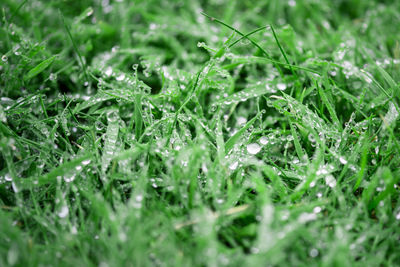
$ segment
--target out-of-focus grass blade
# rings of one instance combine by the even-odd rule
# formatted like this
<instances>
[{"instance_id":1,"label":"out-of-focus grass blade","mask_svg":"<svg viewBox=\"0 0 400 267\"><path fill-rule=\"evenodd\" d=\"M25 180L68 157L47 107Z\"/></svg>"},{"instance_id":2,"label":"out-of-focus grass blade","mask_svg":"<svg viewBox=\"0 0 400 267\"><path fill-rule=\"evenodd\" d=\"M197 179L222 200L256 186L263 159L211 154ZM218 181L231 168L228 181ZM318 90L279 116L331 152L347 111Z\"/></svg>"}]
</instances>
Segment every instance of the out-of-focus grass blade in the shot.
<instances>
[{"instance_id":1,"label":"out-of-focus grass blade","mask_svg":"<svg viewBox=\"0 0 400 267\"><path fill-rule=\"evenodd\" d=\"M377 69L384 79L392 89L393 90L394 90L396 95L399 95L400 92L398 86L391 76L381 67L377 65L376 66Z\"/></svg>"},{"instance_id":2,"label":"out-of-focus grass blade","mask_svg":"<svg viewBox=\"0 0 400 267\"><path fill-rule=\"evenodd\" d=\"M263 171L272 182L272 185L273 187L277 192L281 199L284 199L287 195L287 191L285 185L282 181L279 175L269 166L264 166Z\"/></svg>"},{"instance_id":3,"label":"out-of-focus grass blade","mask_svg":"<svg viewBox=\"0 0 400 267\"><path fill-rule=\"evenodd\" d=\"M341 130L341 124L337 116L334 106L329 100L327 96L324 91L324 89L319 86L317 82L315 82L316 86L321 97L321 99L327 108L333 122L338 129ZM329 81L326 77L326 74L324 80L326 85L329 86Z\"/></svg>"},{"instance_id":4,"label":"out-of-focus grass blade","mask_svg":"<svg viewBox=\"0 0 400 267\"><path fill-rule=\"evenodd\" d=\"M85 109L102 102L115 98L114 96L108 94L101 90L99 90L96 95L91 96L90 99L79 104L75 107L73 112L76 113L80 111Z\"/></svg>"},{"instance_id":5,"label":"out-of-focus grass blade","mask_svg":"<svg viewBox=\"0 0 400 267\"><path fill-rule=\"evenodd\" d=\"M364 202L367 206L370 211L376 208L380 202L389 196L395 191L394 184L398 182L399 178L392 175L392 173L388 167L384 166L379 168L373 177L370 183L363 193L362 198ZM386 188L375 196L374 195L379 184L382 178Z\"/></svg>"},{"instance_id":6,"label":"out-of-focus grass blade","mask_svg":"<svg viewBox=\"0 0 400 267\"><path fill-rule=\"evenodd\" d=\"M50 66L56 58L58 56L53 56L43 61L33 68L24 76L24 80L26 81L36 76Z\"/></svg>"},{"instance_id":7,"label":"out-of-focus grass blade","mask_svg":"<svg viewBox=\"0 0 400 267\"><path fill-rule=\"evenodd\" d=\"M87 154L80 157L64 163L43 176L37 178L19 179L16 182L19 188L23 189L36 186L41 186L52 183L56 181L57 181L57 177L62 177L69 172L75 168L80 165L85 161L90 160L92 159L92 155L88 154Z\"/></svg>"}]
</instances>

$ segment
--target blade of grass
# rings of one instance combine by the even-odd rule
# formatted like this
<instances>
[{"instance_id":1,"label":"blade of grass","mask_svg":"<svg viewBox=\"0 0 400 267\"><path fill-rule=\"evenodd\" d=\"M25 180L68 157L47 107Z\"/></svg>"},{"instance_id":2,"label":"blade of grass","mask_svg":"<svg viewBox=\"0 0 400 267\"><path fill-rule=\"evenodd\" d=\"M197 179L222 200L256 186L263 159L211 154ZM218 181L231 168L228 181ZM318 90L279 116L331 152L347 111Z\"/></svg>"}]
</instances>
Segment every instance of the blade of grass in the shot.
<instances>
[{"instance_id":1,"label":"blade of grass","mask_svg":"<svg viewBox=\"0 0 400 267\"><path fill-rule=\"evenodd\" d=\"M33 68L24 76L24 80L27 81L31 79L39 74L49 67L57 57L58 56L53 56L43 61Z\"/></svg>"},{"instance_id":2,"label":"blade of grass","mask_svg":"<svg viewBox=\"0 0 400 267\"><path fill-rule=\"evenodd\" d=\"M254 123L262 113L263 112L260 112L250 120L239 130L232 136L229 138L225 144L225 152L228 153L238 141L242 136Z\"/></svg>"}]
</instances>

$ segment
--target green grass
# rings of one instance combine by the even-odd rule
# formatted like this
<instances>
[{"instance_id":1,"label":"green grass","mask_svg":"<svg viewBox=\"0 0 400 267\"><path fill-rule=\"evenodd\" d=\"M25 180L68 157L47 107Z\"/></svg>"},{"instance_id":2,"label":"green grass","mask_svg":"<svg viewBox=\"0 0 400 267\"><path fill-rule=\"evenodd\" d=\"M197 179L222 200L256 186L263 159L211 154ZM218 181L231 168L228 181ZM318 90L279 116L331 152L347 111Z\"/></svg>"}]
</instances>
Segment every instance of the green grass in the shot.
<instances>
[{"instance_id":1,"label":"green grass","mask_svg":"<svg viewBox=\"0 0 400 267\"><path fill-rule=\"evenodd\" d=\"M0 266L324 266L400 266L400 125L399 121L400 79L400 2L346 0L234 1L223 0L185 1L38 1L2 0L1 4L0 57Z\"/></svg>"}]
</instances>

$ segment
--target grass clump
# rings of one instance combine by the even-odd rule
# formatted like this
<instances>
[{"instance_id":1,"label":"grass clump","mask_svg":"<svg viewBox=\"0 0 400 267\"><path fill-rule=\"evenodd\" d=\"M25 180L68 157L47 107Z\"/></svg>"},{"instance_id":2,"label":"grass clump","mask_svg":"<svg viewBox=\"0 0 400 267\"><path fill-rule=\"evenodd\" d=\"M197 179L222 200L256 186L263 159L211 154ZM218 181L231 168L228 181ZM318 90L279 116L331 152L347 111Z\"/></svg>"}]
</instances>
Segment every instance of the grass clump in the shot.
<instances>
[{"instance_id":1,"label":"grass clump","mask_svg":"<svg viewBox=\"0 0 400 267\"><path fill-rule=\"evenodd\" d=\"M262 266L311 265L334 266L395 266L400 262L400 202L399 197L400 161L399 118L400 76L400 32L397 23L400 13L400 4L396 1L152 1L22 1L6 0L1 2L0 54L0 266L86 265L91 266Z\"/></svg>"}]
</instances>

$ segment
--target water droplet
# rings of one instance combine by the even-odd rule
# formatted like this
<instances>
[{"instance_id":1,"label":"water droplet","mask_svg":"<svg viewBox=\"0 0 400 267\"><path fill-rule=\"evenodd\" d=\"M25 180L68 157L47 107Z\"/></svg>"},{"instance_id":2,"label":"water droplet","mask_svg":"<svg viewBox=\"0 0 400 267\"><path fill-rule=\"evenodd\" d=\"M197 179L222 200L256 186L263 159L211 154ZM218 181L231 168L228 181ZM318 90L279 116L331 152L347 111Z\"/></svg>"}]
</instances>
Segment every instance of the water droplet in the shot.
<instances>
[{"instance_id":1,"label":"water droplet","mask_svg":"<svg viewBox=\"0 0 400 267\"><path fill-rule=\"evenodd\" d=\"M92 161L90 160L84 160L83 162L82 160L82 165L86 166L87 165Z\"/></svg>"},{"instance_id":2,"label":"water droplet","mask_svg":"<svg viewBox=\"0 0 400 267\"><path fill-rule=\"evenodd\" d=\"M244 38L240 41L243 45L247 45L251 43L250 42L248 39Z\"/></svg>"},{"instance_id":3,"label":"water droplet","mask_svg":"<svg viewBox=\"0 0 400 267\"><path fill-rule=\"evenodd\" d=\"M65 182L69 183L75 180L76 176L76 173L72 172L71 172L69 173L68 173L63 177Z\"/></svg>"},{"instance_id":4,"label":"water droplet","mask_svg":"<svg viewBox=\"0 0 400 267\"><path fill-rule=\"evenodd\" d=\"M259 142L263 145L264 145L268 144L269 140L267 137L263 136L259 139Z\"/></svg>"},{"instance_id":5,"label":"water droplet","mask_svg":"<svg viewBox=\"0 0 400 267\"><path fill-rule=\"evenodd\" d=\"M283 83L278 83L277 86L278 89L282 91L286 89L287 87L287 85Z\"/></svg>"},{"instance_id":6,"label":"water droplet","mask_svg":"<svg viewBox=\"0 0 400 267\"><path fill-rule=\"evenodd\" d=\"M247 150L249 153L254 155L260 152L261 148L257 143L252 143L247 145Z\"/></svg>"},{"instance_id":7,"label":"water droplet","mask_svg":"<svg viewBox=\"0 0 400 267\"><path fill-rule=\"evenodd\" d=\"M1 59L2 59L3 62L7 62L8 58L6 55L3 55Z\"/></svg>"},{"instance_id":8,"label":"water droplet","mask_svg":"<svg viewBox=\"0 0 400 267\"><path fill-rule=\"evenodd\" d=\"M99 121L96 121L95 123L95 127L97 131L100 131L104 129L104 125Z\"/></svg>"},{"instance_id":9,"label":"water droplet","mask_svg":"<svg viewBox=\"0 0 400 267\"><path fill-rule=\"evenodd\" d=\"M107 113L107 118L108 122L114 122L119 119L118 112L116 110L112 110Z\"/></svg>"},{"instance_id":10,"label":"water droplet","mask_svg":"<svg viewBox=\"0 0 400 267\"><path fill-rule=\"evenodd\" d=\"M64 207L63 205L57 215L61 218L65 218L69 213L69 210L67 205L64 205Z\"/></svg>"},{"instance_id":11,"label":"water droplet","mask_svg":"<svg viewBox=\"0 0 400 267\"><path fill-rule=\"evenodd\" d=\"M345 157L341 156L339 159L340 163L345 164L349 163L348 162Z\"/></svg>"},{"instance_id":12,"label":"water droplet","mask_svg":"<svg viewBox=\"0 0 400 267\"><path fill-rule=\"evenodd\" d=\"M50 82L51 81L55 81L57 78L57 74L53 73L51 73L49 77Z\"/></svg>"},{"instance_id":13,"label":"water droplet","mask_svg":"<svg viewBox=\"0 0 400 267\"><path fill-rule=\"evenodd\" d=\"M288 220L290 215L289 211L287 210L283 210L281 213L281 220L284 221Z\"/></svg>"},{"instance_id":14,"label":"water droplet","mask_svg":"<svg viewBox=\"0 0 400 267\"><path fill-rule=\"evenodd\" d=\"M325 177L325 181L328 186L332 188L336 186L336 182L337 184L335 177L334 179L333 175L328 175Z\"/></svg>"},{"instance_id":15,"label":"water droplet","mask_svg":"<svg viewBox=\"0 0 400 267\"><path fill-rule=\"evenodd\" d=\"M240 126L244 125L245 123L246 125L247 119L245 117L239 116L237 119L237 124Z\"/></svg>"},{"instance_id":16,"label":"water droplet","mask_svg":"<svg viewBox=\"0 0 400 267\"><path fill-rule=\"evenodd\" d=\"M141 202L143 199L143 195L139 194L135 197L135 199L137 202Z\"/></svg>"},{"instance_id":17,"label":"water droplet","mask_svg":"<svg viewBox=\"0 0 400 267\"><path fill-rule=\"evenodd\" d=\"M209 172L208 171L207 165L204 161L202 164L202 171L205 173Z\"/></svg>"},{"instance_id":18,"label":"water droplet","mask_svg":"<svg viewBox=\"0 0 400 267\"><path fill-rule=\"evenodd\" d=\"M114 70L110 67L108 67L105 71L105 75L109 77L112 75L113 71Z\"/></svg>"},{"instance_id":19,"label":"water droplet","mask_svg":"<svg viewBox=\"0 0 400 267\"><path fill-rule=\"evenodd\" d=\"M224 200L220 198L218 199L216 199L217 204L220 204L224 203Z\"/></svg>"},{"instance_id":20,"label":"water droplet","mask_svg":"<svg viewBox=\"0 0 400 267\"><path fill-rule=\"evenodd\" d=\"M230 170L234 170L237 169L238 165L238 161L236 161L232 163L229 167Z\"/></svg>"},{"instance_id":21,"label":"water droplet","mask_svg":"<svg viewBox=\"0 0 400 267\"><path fill-rule=\"evenodd\" d=\"M318 213L321 212L322 208L318 206L314 208L313 211L314 213Z\"/></svg>"},{"instance_id":22,"label":"water droplet","mask_svg":"<svg viewBox=\"0 0 400 267\"><path fill-rule=\"evenodd\" d=\"M7 173L6 175L5 173L4 179L5 177L5 181L12 181L13 180L11 175L9 174L11 173Z\"/></svg>"},{"instance_id":23,"label":"water droplet","mask_svg":"<svg viewBox=\"0 0 400 267\"><path fill-rule=\"evenodd\" d=\"M121 81L125 79L125 74L123 73L119 75L116 77L117 82L118 81Z\"/></svg>"},{"instance_id":24,"label":"water droplet","mask_svg":"<svg viewBox=\"0 0 400 267\"><path fill-rule=\"evenodd\" d=\"M310 250L309 255L313 258L317 257L319 253L317 249L314 248Z\"/></svg>"},{"instance_id":25,"label":"water droplet","mask_svg":"<svg viewBox=\"0 0 400 267\"><path fill-rule=\"evenodd\" d=\"M323 166L319 166L321 167L317 170L316 175L320 176L321 175L325 175L329 173L327 169L326 165L321 165Z\"/></svg>"}]
</instances>

